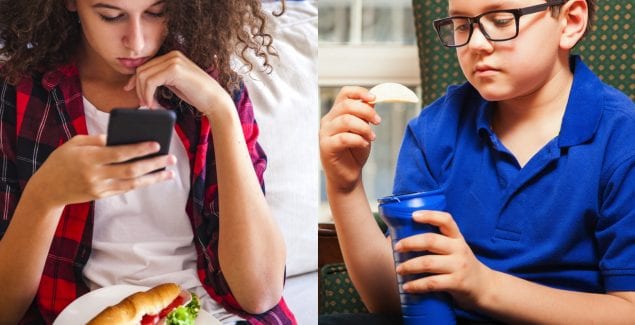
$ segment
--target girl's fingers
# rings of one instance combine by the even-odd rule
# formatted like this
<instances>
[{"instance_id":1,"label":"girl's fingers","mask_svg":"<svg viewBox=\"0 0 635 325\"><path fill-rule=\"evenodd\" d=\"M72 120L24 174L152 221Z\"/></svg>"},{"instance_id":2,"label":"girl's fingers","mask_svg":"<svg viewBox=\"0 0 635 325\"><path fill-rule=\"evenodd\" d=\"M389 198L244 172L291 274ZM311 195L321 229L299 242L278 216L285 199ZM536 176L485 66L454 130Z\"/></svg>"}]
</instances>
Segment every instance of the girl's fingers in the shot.
<instances>
[{"instance_id":1,"label":"girl's fingers","mask_svg":"<svg viewBox=\"0 0 635 325\"><path fill-rule=\"evenodd\" d=\"M156 75L161 72L161 68L154 64L150 66L147 65L152 63L154 61L159 59L157 58L150 61L145 64L137 69L136 74L136 82L135 89L141 105L143 106L150 107L153 105L154 100L154 96L156 89L162 84L153 85L157 83L156 79ZM150 84L149 78L155 77L154 84Z\"/></svg>"},{"instance_id":2,"label":"girl's fingers","mask_svg":"<svg viewBox=\"0 0 635 325\"><path fill-rule=\"evenodd\" d=\"M133 162L114 164L104 166L104 178L121 180L138 178L152 172L175 164L177 159L172 155L164 155L156 157L139 160Z\"/></svg>"},{"instance_id":3,"label":"girl's fingers","mask_svg":"<svg viewBox=\"0 0 635 325\"><path fill-rule=\"evenodd\" d=\"M130 78L128 82L124 87L123 89L126 91L130 91L134 89L135 89L136 83L136 78L137 80L136 74Z\"/></svg>"},{"instance_id":4,"label":"girl's fingers","mask_svg":"<svg viewBox=\"0 0 635 325\"><path fill-rule=\"evenodd\" d=\"M149 70L156 68L157 66L161 66L168 62L172 60L178 60L186 58L181 52L174 50L163 55L155 57L137 68L137 73L143 72Z\"/></svg>"},{"instance_id":5,"label":"girl's fingers","mask_svg":"<svg viewBox=\"0 0 635 325\"><path fill-rule=\"evenodd\" d=\"M160 145L156 142L140 142L142 143L104 147L99 149L95 154L98 163L103 164L123 163L132 159L142 157L160 151Z\"/></svg>"},{"instance_id":6,"label":"girl's fingers","mask_svg":"<svg viewBox=\"0 0 635 325\"><path fill-rule=\"evenodd\" d=\"M150 105L150 102L146 100L146 98L145 94L146 90L144 76L137 72L136 77L137 75L135 89L140 102L141 106L146 106L146 107Z\"/></svg>"},{"instance_id":7,"label":"girl's fingers","mask_svg":"<svg viewBox=\"0 0 635 325\"><path fill-rule=\"evenodd\" d=\"M148 107L152 107L156 105L155 100L155 95L157 88L167 83L167 76L165 71L158 70L156 71L149 71L146 73L144 73L142 78L139 78L141 87L140 96L139 98L143 100Z\"/></svg>"},{"instance_id":8,"label":"girl's fingers","mask_svg":"<svg viewBox=\"0 0 635 325\"><path fill-rule=\"evenodd\" d=\"M143 187L174 178L174 172L169 170L162 171L148 174L138 177L130 179L120 179L112 180L105 191L108 195L122 193L127 192L131 190Z\"/></svg>"},{"instance_id":9,"label":"girl's fingers","mask_svg":"<svg viewBox=\"0 0 635 325\"><path fill-rule=\"evenodd\" d=\"M175 84L174 79L187 72L189 68L199 68L195 65L187 60L188 59L178 51L174 51L149 61L137 69L136 74L137 78L136 82L137 94L139 98L146 106L151 107L156 106L155 94L157 89L161 86L167 86L173 88L178 88Z\"/></svg>"}]
</instances>

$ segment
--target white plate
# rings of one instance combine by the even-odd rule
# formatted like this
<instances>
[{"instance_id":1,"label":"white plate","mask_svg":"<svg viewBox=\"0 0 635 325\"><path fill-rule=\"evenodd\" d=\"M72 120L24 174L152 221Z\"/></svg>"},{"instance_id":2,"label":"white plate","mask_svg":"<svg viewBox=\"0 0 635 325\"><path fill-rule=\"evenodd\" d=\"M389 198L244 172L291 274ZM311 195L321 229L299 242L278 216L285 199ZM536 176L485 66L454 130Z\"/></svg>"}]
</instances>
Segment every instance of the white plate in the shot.
<instances>
[{"instance_id":1,"label":"white plate","mask_svg":"<svg viewBox=\"0 0 635 325\"><path fill-rule=\"evenodd\" d=\"M98 289L90 292L80 297L67 306L58 316L52 325L84 325L106 307L116 304L129 295L136 292L148 290L149 287L129 285L116 285ZM220 324L220 322L204 310L200 310L198 317L195 324L199 325L216 324Z\"/></svg>"}]
</instances>

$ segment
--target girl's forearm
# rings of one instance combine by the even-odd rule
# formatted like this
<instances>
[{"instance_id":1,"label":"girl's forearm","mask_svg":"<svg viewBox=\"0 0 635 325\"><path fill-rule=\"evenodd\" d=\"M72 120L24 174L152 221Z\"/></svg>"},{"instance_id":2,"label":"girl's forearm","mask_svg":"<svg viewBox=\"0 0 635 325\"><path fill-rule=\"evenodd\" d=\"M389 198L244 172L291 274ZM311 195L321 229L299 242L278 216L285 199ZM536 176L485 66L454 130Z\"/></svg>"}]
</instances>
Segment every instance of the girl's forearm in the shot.
<instances>
[{"instance_id":1,"label":"girl's forearm","mask_svg":"<svg viewBox=\"0 0 635 325\"><path fill-rule=\"evenodd\" d=\"M236 299L245 311L255 314L261 313L275 306L281 298L284 279L286 252L284 241L276 222L272 216L252 164L251 158L248 152L241 125L234 108L226 110L226 114L216 113L210 121L214 131L214 145L218 181L220 216L219 259L222 271Z\"/></svg>"},{"instance_id":2,"label":"girl's forearm","mask_svg":"<svg viewBox=\"0 0 635 325\"><path fill-rule=\"evenodd\" d=\"M3 302L0 306L0 324L6 324L17 323L27 310L36 294L40 281L44 266L56 228L63 210L63 206L54 207L48 206L40 198L42 193L40 188L29 181L16 207L10 224L0 243L0 298Z\"/></svg>"}]
</instances>

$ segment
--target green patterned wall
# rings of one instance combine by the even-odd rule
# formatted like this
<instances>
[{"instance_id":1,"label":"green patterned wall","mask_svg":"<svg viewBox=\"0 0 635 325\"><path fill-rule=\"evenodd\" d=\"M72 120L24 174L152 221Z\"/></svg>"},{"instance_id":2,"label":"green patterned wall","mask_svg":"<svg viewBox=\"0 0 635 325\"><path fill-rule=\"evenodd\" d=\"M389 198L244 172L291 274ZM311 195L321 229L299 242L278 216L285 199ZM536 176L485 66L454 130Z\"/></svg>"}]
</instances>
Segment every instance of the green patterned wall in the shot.
<instances>
[{"instance_id":1,"label":"green patterned wall","mask_svg":"<svg viewBox=\"0 0 635 325\"><path fill-rule=\"evenodd\" d=\"M458 64L455 50L446 48L440 43L432 24L433 19L447 17L448 0L413 0L413 9L418 49L422 88L422 101L423 105L427 105L444 94L448 85L464 82L465 78L462 73Z\"/></svg>"},{"instance_id":2,"label":"green patterned wall","mask_svg":"<svg viewBox=\"0 0 635 325\"><path fill-rule=\"evenodd\" d=\"M574 51L582 56L586 64L607 83L619 89L635 100L635 38L633 34L633 28L635 28L635 0L600 0L598 2L597 14L592 31L577 47Z\"/></svg>"}]
</instances>

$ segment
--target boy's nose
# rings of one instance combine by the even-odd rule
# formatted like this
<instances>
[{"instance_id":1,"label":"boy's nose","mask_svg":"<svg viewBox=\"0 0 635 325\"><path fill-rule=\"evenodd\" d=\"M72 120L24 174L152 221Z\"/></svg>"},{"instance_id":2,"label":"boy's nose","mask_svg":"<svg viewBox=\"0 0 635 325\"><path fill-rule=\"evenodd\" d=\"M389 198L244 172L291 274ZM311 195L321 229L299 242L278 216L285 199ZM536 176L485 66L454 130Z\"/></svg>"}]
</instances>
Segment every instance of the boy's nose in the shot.
<instances>
[{"instance_id":1,"label":"boy's nose","mask_svg":"<svg viewBox=\"0 0 635 325\"><path fill-rule=\"evenodd\" d=\"M491 50L492 46L491 41L487 39L481 30L480 31L481 27L476 23L473 27L473 32L467 46L474 50Z\"/></svg>"},{"instance_id":2,"label":"boy's nose","mask_svg":"<svg viewBox=\"0 0 635 325\"><path fill-rule=\"evenodd\" d=\"M135 19L131 19L128 26L125 34L122 41L125 47L137 53L141 53L143 48L145 44L144 40L143 29L139 20Z\"/></svg>"}]
</instances>

